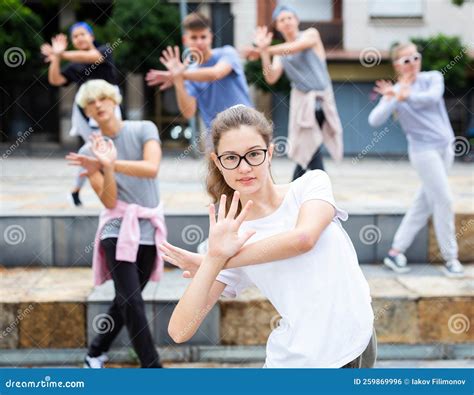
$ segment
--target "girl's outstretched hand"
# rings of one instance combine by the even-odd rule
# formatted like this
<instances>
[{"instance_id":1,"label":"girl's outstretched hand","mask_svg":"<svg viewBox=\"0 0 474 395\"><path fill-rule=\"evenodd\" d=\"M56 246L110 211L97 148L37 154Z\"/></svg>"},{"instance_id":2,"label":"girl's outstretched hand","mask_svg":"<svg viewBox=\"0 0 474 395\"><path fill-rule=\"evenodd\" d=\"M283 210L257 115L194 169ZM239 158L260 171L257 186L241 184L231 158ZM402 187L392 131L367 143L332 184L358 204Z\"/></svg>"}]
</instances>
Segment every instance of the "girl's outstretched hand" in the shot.
<instances>
[{"instance_id":1,"label":"girl's outstretched hand","mask_svg":"<svg viewBox=\"0 0 474 395\"><path fill-rule=\"evenodd\" d=\"M196 253L191 252L181 248L174 246L167 242L165 242L159 246L160 251L163 253L163 257L166 261L179 268L183 271L183 278L192 278L197 271L203 259L203 255Z\"/></svg>"},{"instance_id":2,"label":"girl's outstretched hand","mask_svg":"<svg viewBox=\"0 0 474 395\"><path fill-rule=\"evenodd\" d=\"M255 234L255 230L249 230L239 236L238 232L241 225L245 219L253 202L249 200L243 208L239 215L235 218L237 212L240 196L239 192L235 191L232 200L229 210L226 214L226 195L222 195L220 200L218 213L216 220L214 203L209 206L209 219L210 223L209 234L209 248L207 254L210 258L220 260L224 266L226 261L235 255L241 248L249 238Z\"/></svg>"}]
</instances>

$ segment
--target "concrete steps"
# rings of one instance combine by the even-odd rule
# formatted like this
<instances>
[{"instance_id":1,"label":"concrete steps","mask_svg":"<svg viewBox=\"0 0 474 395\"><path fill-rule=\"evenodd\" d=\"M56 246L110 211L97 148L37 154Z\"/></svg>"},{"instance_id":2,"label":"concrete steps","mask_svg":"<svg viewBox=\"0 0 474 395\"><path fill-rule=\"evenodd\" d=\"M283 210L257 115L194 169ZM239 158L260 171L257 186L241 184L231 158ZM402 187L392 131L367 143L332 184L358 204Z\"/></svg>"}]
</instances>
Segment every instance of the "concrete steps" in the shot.
<instances>
[{"instance_id":1,"label":"concrete steps","mask_svg":"<svg viewBox=\"0 0 474 395\"><path fill-rule=\"evenodd\" d=\"M386 359L431 359L474 358L474 265L466 265L466 277L461 279L448 279L442 275L437 265L417 264L409 274L399 276L378 265L361 265L371 289L378 339ZM110 324L104 314L114 296L112 283L108 282L99 287L92 288L92 274L89 268L54 268L12 268L0 270L0 349L0 364L5 364L9 355L18 359L32 357L32 364L42 360L54 364L56 360L47 358L62 349L83 350L99 330ZM164 349L169 361L198 362L237 362L249 359L255 362L262 361L266 339L279 317L271 304L255 289L246 290L238 299L222 298L212 311L201 328L189 343L178 346L167 336L167 325L172 311L189 280L182 279L179 270L167 270L161 283L149 283L143 292L147 314L156 345ZM114 345L119 350L126 350L130 343L124 329ZM128 352L123 361L133 359Z\"/></svg>"},{"instance_id":2,"label":"concrete steps","mask_svg":"<svg viewBox=\"0 0 474 395\"><path fill-rule=\"evenodd\" d=\"M89 267L92 260L93 242L97 224L97 214L64 215L59 213L48 215L43 214L33 215L0 216L0 232L3 236L0 240L0 265L7 267L28 267L32 266L49 267ZM382 260L390 246L395 232L403 216L401 212L361 212L356 210L350 213L349 221L342 223L354 245L361 263L374 263ZM171 214L166 216L169 238L171 243L190 250L196 250L198 244L206 239L208 231L208 216L204 214ZM431 222L428 226L421 230L406 254L410 262L440 262L442 258L439 251ZM464 262L474 262L474 213L456 213L456 234L459 246L459 259Z\"/></svg>"},{"instance_id":3,"label":"concrete steps","mask_svg":"<svg viewBox=\"0 0 474 395\"><path fill-rule=\"evenodd\" d=\"M164 367L191 368L219 368L240 367L261 368L264 362L265 346L180 346L180 348L172 347L157 347ZM471 352L469 356L464 345L437 346L395 346L380 344L378 348L377 368L412 368L416 367L431 368L474 368L474 360ZM0 355L0 367L82 367L87 348L79 349L29 349L1 350ZM139 367L138 360L129 348L114 348L108 354L110 361L105 367Z\"/></svg>"}]
</instances>

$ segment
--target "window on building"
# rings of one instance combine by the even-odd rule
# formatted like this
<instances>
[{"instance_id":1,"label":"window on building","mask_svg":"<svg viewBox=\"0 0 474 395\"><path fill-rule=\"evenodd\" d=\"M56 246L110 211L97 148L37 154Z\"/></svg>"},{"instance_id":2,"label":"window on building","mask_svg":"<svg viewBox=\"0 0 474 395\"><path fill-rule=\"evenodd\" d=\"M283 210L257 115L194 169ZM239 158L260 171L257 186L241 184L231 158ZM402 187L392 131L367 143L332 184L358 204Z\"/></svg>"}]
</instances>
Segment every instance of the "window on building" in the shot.
<instances>
[{"instance_id":1,"label":"window on building","mask_svg":"<svg viewBox=\"0 0 474 395\"><path fill-rule=\"evenodd\" d=\"M296 11L298 15L301 22L308 22L331 21L333 18L333 0L320 0L316 1L300 0L286 0L281 3L293 7Z\"/></svg>"},{"instance_id":2,"label":"window on building","mask_svg":"<svg viewBox=\"0 0 474 395\"><path fill-rule=\"evenodd\" d=\"M369 16L372 18L423 18L423 0L369 0Z\"/></svg>"}]
</instances>

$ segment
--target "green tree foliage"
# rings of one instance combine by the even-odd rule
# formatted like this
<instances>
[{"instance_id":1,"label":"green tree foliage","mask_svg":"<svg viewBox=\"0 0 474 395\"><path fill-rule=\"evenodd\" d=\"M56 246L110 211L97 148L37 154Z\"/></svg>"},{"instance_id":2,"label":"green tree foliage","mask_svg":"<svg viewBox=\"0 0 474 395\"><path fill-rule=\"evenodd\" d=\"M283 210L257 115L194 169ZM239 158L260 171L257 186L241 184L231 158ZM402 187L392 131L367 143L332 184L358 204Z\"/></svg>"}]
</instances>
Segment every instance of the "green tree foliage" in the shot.
<instances>
[{"instance_id":1,"label":"green tree foliage","mask_svg":"<svg viewBox=\"0 0 474 395\"><path fill-rule=\"evenodd\" d=\"M161 68L159 58L163 49L170 45L179 45L181 41L180 20L179 11L176 5L169 4L161 0L116 0L111 17L104 27L96 26L95 31L97 40L102 43L107 42L114 47L114 59L120 69L124 71L135 72L145 72L152 68Z\"/></svg>"},{"instance_id":2,"label":"green tree foliage","mask_svg":"<svg viewBox=\"0 0 474 395\"><path fill-rule=\"evenodd\" d=\"M2 0L0 3L0 26L2 26L0 34L0 51L1 55L0 64L0 71L4 80L22 75L40 71L43 63L40 53L39 48L43 41L40 34L42 23L41 18L37 15L29 8L25 6L18 0Z\"/></svg>"},{"instance_id":3,"label":"green tree foliage","mask_svg":"<svg viewBox=\"0 0 474 395\"><path fill-rule=\"evenodd\" d=\"M449 89L454 90L461 89L465 87L467 83L467 67L470 61L467 46L463 45L459 37L446 36L442 34L438 34L437 36L425 38L413 38L411 39L417 46L422 55L422 70L439 70L444 76L446 85Z\"/></svg>"}]
</instances>

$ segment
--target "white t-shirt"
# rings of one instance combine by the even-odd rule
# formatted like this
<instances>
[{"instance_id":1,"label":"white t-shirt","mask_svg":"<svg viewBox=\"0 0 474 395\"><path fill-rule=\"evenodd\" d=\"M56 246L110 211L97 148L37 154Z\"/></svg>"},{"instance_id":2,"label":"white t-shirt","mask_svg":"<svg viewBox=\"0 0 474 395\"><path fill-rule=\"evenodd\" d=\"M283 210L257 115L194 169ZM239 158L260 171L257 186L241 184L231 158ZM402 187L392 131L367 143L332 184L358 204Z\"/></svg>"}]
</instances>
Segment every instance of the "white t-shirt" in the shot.
<instances>
[{"instance_id":1,"label":"white t-shirt","mask_svg":"<svg viewBox=\"0 0 474 395\"><path fill-rule=\"evenodd\" d=\"M265 366L269 368L338 368L357 358L366 348L372 335L374 317L372 309L369 286L360 268L355 250L339 219L347 220L348 214L336 207L329 178L324 171L314 170L293 181L280 207L273 213L263 218L243 222L239 232L254 228L256 234L246 243L251 243L295 228L300 206L306 201L315 199L327 201L335 207L335 217L323 232L313 249L308 252L288 259L224 270L218 275L217 280L225 284L224 296L235 297L248 287L255 285L271 302L282 318L279 326L272 331L267 342Z\"/></svg>"}]
</instances>

